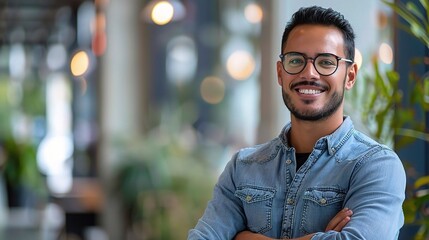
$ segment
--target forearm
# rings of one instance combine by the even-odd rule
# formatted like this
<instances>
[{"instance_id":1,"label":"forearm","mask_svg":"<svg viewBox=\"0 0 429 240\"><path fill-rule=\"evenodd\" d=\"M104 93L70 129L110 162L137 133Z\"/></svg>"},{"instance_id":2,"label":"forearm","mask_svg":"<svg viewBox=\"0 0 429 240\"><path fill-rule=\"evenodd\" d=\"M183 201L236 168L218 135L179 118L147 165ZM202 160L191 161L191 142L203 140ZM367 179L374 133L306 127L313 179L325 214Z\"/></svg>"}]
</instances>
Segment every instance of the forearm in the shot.
<instances>
[{"instance_id":1,"label":"forearm","mask_svg":"<svg viewBox=\"0 0 429 240\"><path fill-rule=\"evenodd\" d=\"M252 232L248 231L244 231L237 234L237 236L233 239L238 240L283 240L281 239L275 239L267 237L261 234L256 234ZM310 240L311 238L314 234L310 234L299 238L290 239L293 240Z\"/></svg>"},{"instance_id":2,"label":"forearm","mask_svg":"<svg viewBox=\"0 0 429 240\"><path fill-rule=\"evenodd\" d=\"M347 208L344 208L333 217L327 225L325 231L341 231L346 225L350 220L353 213L353 211ZM271 240L272 238L267 237L263 235L255 233L248 231L243 231L236 235L235 240ZM302 237L291 239L294 240L309 240L316 234L314 233Z\"/></svg>"}]
</instances>

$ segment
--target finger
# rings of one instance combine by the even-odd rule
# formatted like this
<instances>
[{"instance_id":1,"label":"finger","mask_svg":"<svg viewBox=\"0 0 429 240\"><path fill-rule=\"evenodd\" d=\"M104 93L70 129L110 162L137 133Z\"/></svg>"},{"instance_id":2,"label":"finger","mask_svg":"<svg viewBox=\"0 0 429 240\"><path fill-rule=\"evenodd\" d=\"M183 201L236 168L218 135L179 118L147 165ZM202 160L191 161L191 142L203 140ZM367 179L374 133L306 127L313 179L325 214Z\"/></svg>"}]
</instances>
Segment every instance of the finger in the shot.
<instances>
[{"instance_id":1,"label":"finger","mask_svg":"<svg viewBox=\"0 0 429 240\"><path fill-rule=\"evenodd\" d=\"M346 208L345 208L340 211L340 212L335 215L333 219L331 219L327 226L325 231L333 230L338 223L348 215L343 215L350 209Z\"/></svg>"},{"instance_id":2,"label":"finger","mask_svg":"<svg viewBox=\"0 0 429 240\"><path fill-rule=\"evenodd\" d=\"M349 217L351 216L353 212L347 208L345 208L339 212L328 224L325 231L334 230L335 227L342 221L347 217Z\"/></svg>"},{"instance_id":3,"label":"finger","mask_svg":"<svg viewBox=\"0 0 429 240\"><path fill-rule=\"evenodd\" d=\"M333 230L339 232L343 229L345 225L349 222L351 218L348 216L346 217L335 226Z\"/></svg>"}]
</instances>

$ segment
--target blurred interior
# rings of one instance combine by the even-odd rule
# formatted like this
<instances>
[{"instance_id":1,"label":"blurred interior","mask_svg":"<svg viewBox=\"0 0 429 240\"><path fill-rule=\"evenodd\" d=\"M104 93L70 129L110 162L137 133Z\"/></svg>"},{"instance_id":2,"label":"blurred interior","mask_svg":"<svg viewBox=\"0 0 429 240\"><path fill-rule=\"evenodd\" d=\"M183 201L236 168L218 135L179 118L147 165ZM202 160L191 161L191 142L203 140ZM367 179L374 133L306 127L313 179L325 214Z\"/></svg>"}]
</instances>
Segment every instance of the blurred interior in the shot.
<instances>
[{"instance_id":1,"label":"blurred interior","mask_svg":"<svg viewBox=\"0 0 429 240\"><path fill-rule=\"evenodd\" d=\"M238 148L264 142L275 137L290 117L282 101L276 78L275 65L278 59L282 31L286 22L299 7L316 4L340 10L357 31L357 59L362 74L371 74L372 58L380 59L380 69L392 69L401 51L419 52L420 48L395 44L392 12L380 1L364 0L356 2L334 1L296 1L222 0L216 1L186 0L0 0L0 169L0 239L15 239L185 239L188 231L202 214L217 178L226 163ZM427 173L428 143L421 143L414 152L412 160L421 175ZM358 128L364 131L369 127L359 122L361 106L353 101L347 103L347 114L352 116ZM366 85L363 80L357 88L365 92Z\"/></svg>"}]
</instances>

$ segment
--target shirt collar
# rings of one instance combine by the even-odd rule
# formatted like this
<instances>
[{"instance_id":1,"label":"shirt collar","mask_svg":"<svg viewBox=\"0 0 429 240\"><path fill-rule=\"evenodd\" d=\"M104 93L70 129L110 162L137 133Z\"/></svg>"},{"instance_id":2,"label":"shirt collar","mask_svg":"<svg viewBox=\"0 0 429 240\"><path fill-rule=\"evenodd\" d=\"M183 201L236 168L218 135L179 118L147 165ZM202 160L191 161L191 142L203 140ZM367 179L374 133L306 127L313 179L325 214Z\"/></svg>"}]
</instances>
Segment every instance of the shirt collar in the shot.
<instances>
[{"instance_id":1,"label":"shirt collar","mask_svg":"<svg viewBox=\"0 0 429 240\"><path fill-rule=\"evenodd\" d=\"M344 116L344 120L342 124L332 133L319 139L316 143L314 147L316 149L327 149L330 156L331 155L335 154L350 137L354 129L353 122L349 116ZM291 127L290 121L282 130L279 136L280 139L286 148L292 147L288 144L287 134Z\"/></svg>"}]
</instances>

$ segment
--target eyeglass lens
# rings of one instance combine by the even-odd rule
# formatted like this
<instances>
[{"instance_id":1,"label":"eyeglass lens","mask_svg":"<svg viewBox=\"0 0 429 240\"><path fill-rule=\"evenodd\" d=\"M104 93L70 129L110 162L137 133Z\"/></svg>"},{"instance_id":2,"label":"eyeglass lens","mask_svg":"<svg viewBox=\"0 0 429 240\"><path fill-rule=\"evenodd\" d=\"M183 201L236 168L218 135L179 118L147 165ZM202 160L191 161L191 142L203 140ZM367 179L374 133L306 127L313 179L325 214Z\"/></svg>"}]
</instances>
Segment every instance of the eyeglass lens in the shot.
<instances>
[{"instance_id":1,"label":"eyeglass lens","mask_svg":"<svg viewBox=\"0 0 429 240\"><path fill-rule=\"evenodd\" d=\"M336 56L331 54L322 54L314 58L312 62L317 72L322 75L329 75L333 74L336 70L338 66L338 60ZM313 59L306 57L302 54L298 53L289 53L284 55L283 64L285 71L291 74L297 74L301 72L305 68L307 63L307 59Z\"/></svg>"}]
</instances>

